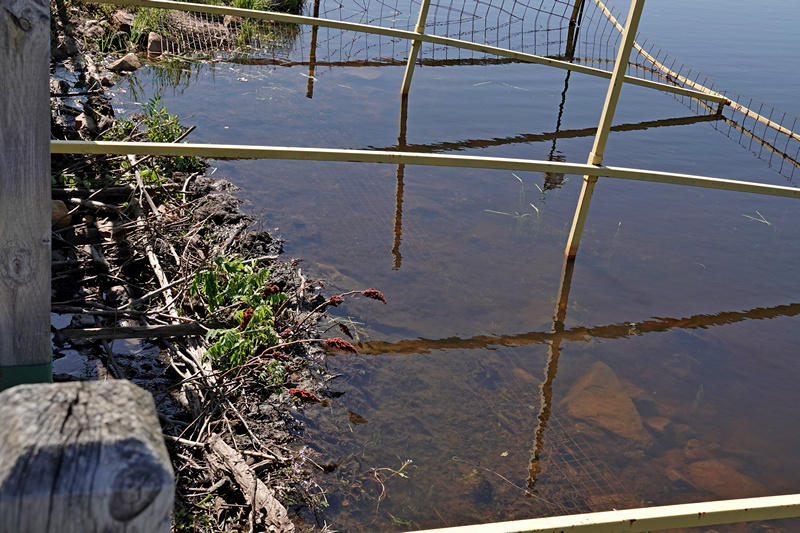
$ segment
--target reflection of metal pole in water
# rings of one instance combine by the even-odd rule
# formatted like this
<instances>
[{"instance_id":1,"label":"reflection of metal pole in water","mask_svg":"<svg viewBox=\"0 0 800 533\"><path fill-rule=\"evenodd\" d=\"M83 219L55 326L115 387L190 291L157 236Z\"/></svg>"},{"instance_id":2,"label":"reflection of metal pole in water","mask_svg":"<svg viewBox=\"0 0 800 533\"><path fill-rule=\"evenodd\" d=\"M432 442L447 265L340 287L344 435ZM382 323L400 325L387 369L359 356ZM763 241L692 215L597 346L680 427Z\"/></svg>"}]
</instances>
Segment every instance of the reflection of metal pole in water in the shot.
<instances>
[{"instance_id":1,"label":"reflection of metal pole in water","mask_svg":"<svg viewBox=\"0 0 800 533\"><path fill-rule=\"evenodd\" d=\"M548 161L554 161L555 154L558 137L560 131L568 88L571 71L567 71L564 88L561 95L561 100L559 108L555 133L550 151L548 157ZM561 186L564 178L564 174L544 172L544 190L549 190L557 188ZM559 158L558 161L563 161L563 158Z\"/></svg>"},{"instance_id":2,"label":"reflection of metal pole in water","mask_svg":"<svg viewBox=\"0 0 800 533\"><path fill-rule=\"evenodd\" d=\"M553 384L557 371L560 354L561 335L564 331L564 322L566 314L569 293L574 267L574 259L565 258L563 266L560 287L551 332L555 336L549 341L548 358L544 371L544 378L540 390L540 408L538 416L538 424L535 432L534 443L531 453L527 483L528 487L534 492L538 474L541 472L540 458L544 447L544 435L551 413Z\"/></svg>"},{"instance_id":3,"label":"reflection of metal pole in water","mask_svg":"<svg viewBox=\"0 0 800 533\"><path fill-rule=\"evenodd\" d=\"M394 258L393 269L397 270L401 267L402 259L400 248L402 233L402 212L404 181L404 164L398 164L396 178L396 204L394 222L394 238L392 250L392 254ZM398 150L403 150L406 146L407 117L408 111L408 95L401 95L400 130L398 140Z\"/></svg>"},{"instance_id":4,"label":"reflection of metal pole in water","mask_svg":"<svg viewBox=\"0 0 800 533\"><path fill-rule=\"evenodd\" d=\"M585 0L576 0L570 20L565 53L565 58L571 61L573 59L579 31L584 9L584 4Z\"/></svg>"},{"instance_id":5,"label":"reflection of metal pole in water","mask_svg":"<svg viewBox=\"0 0 800 533\"><path fill-rule=\"evenodd\" d=\"M394 258L393 269L397 270L401 267L402 261L402 256L400 252L400 248L402 232L402 210L404 181L404 164L399 164L397 170L396 195L396 205L394 223L394 238L392 250L392 254Z\"/></svg>"},{"instance_id":6,"label":"reflection of metal pole in water","mask_svg":"<svg viewBox=\"0 0 800 533\"><path fill-rule=\"evenodd\" d=\"M309 58L309 71L306 97L310 99L313 98L313 92L315 76L316 56L318 26L313 25L311 31L311 36ZM320 0L314 0L313 17L319 18Z\"/></svg>"},{"instance_id":7,"label":"reflection of metal pole in water","mask_svg":"<svg viewBox=\"0 0 800 533\"><path fill-rule=\"evenodd\" d=\"M597 177L586 175L584 179L582 191L565 255L559 292L551 330L554 336L549 345L548 360L545 369L540 398L541 402L527 482L530 489L534 492L537 477L541 470L540 460L544 445L544 432L551 414L552 402L552 388L560 355L561 332L563 333L569 294L578 244ZM593 147L589 157L589 164L598 165L602 164L604 151L625 73L627 68L639 21L645 0L632 0L632 2L614 70L609 87Z\"/></svg>"}]
</instances>

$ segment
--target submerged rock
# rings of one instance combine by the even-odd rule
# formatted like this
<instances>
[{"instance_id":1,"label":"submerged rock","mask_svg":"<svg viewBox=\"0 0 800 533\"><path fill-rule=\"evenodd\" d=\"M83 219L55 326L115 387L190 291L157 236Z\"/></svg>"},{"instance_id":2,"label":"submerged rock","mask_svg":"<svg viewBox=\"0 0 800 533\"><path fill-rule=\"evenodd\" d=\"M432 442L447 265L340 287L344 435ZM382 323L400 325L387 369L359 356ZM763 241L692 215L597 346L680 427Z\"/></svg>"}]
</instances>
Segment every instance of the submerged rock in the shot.
<instances>
[{"instance_id":1,"label":"submerged rock","mask_svg":"<svg viewBox=\"0 0 800 533\"><path fill-rule=\"evenodd\" d=\"M722 499L731 499L763 496L767 495L767 491L762 485L719 460L711 459L695 462L689 465L688 470L690 482L698 488L709 492Z\"/></svg>"},{"instance_id":2,"label":"submerged rock","mask_svg":"<svg viewBox=\"0 0 800 533\"><path fill-rule=\"evenodd\" d=\"M652 444L652 437L644 427L642 419L626 389L609 366L599 361L591 366L574 384L562 402L570 416L617 435L638 445L646 447Z\"/></svg>"}]
</instances>

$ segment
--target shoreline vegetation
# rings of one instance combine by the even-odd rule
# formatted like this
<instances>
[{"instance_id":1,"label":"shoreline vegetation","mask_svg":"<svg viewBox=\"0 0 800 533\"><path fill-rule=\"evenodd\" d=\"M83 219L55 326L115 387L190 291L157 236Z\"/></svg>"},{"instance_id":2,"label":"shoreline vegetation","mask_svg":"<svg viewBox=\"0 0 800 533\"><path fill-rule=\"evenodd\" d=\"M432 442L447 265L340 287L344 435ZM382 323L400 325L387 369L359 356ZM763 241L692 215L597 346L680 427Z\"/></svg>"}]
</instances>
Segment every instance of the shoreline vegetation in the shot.
<instances>
[{"instance_id":1,"label":"shoreline vegetation","mask_svg":"<svg viewBox=\"0 0 800 533\"><path fill-rule=\"evenodd\" d=\"M309 451L295 441L303 428L293 413L307 404L328 403L325 352L357 352L353 345L342 337L331 337L329 330L346 337L351 333L325 313L355 295L386 302L379 291L371 289L324 297L322 280L307 279L295 261L281 260L282 240L256 228L255 220L241 211L231 182L205 176L208 163L198 158L56 155L51 158L53 213L52 298L54 359L75 358L84 370L54 374L57 381L84 379L128 379L153 394L177 480L172 531L288 531L318 529L321 525L303 522L296 510L319 516L327 501L310 473L316 464ZM107 92L117 77L141 67L140 55L159 56L173 38L150 31L146 24L154 15L143 9L132 10L57 0L51 4L51 139L66 139L179 142L192 133L154 97L142 105L141 112L116 118ZM216 21L236 34L244 21ZM103 66L109 53L122 58ZM243 6L237 7L276 8L270 5Z\"/></svg>"}]
</instances>

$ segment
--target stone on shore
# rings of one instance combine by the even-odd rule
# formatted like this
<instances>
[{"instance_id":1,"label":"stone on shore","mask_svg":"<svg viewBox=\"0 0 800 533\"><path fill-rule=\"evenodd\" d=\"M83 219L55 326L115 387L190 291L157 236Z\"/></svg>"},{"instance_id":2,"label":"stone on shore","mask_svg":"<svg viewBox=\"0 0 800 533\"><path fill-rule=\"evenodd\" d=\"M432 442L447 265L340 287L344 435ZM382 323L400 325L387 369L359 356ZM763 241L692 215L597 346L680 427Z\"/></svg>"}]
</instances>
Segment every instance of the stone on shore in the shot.
<instances>
[{"instance_id":1,"label":"stone on shore","mask_svg":"<svg viewBox=\"0 0 800 533\"><path fill-rule=\"evenodd\" d=\"M119 73L120 72L131 72L140 69L142 65L137 56L133 53L128 53L120 59L114 62L108 67L111 71Z\"/></svg>"},{"instance_id":2,"label":"stone on shore","mask_svg":"<svg viewBox=\"0 0 800 533\"><path fill-rule=\"evenodd\" d=\"M148 36L147 51L148 55L155 56L160 56L163 52L163 45L162 38L160 34L154 32L150 32Z\"/></svg>"},{"instance_id":3,"label":"stone on shore","mask_svg":"<svg viewBox=\"0 0 800 533\"><path fill-rule=\"evenodd\" d=\"M54 230L65 228L71 224L71 215L69 215L69 211L65 203L60 200L52 200L51 223Z\"/></svg>"}]
</instances>

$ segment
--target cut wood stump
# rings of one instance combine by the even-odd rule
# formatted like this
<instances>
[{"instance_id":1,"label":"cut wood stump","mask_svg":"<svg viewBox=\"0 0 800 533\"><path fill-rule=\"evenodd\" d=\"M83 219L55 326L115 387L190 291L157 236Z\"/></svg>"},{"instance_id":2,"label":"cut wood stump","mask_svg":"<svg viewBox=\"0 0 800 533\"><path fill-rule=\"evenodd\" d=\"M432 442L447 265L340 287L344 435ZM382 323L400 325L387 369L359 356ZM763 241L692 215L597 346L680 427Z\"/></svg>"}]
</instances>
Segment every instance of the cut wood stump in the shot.
<instances>
[{"instance_id":1,"label":"cut wood stump","mask_svg":"<svg viewBox=\"0 0 800 533\"><path fill-rule=\"evenodd\" d=\"M3 415L0 427L0 531L29 532L169 532L175 485L171 464L163 439L151 394L127 381L115 381L20 385L0 393Z\"/></svg>"}]
</instances>

